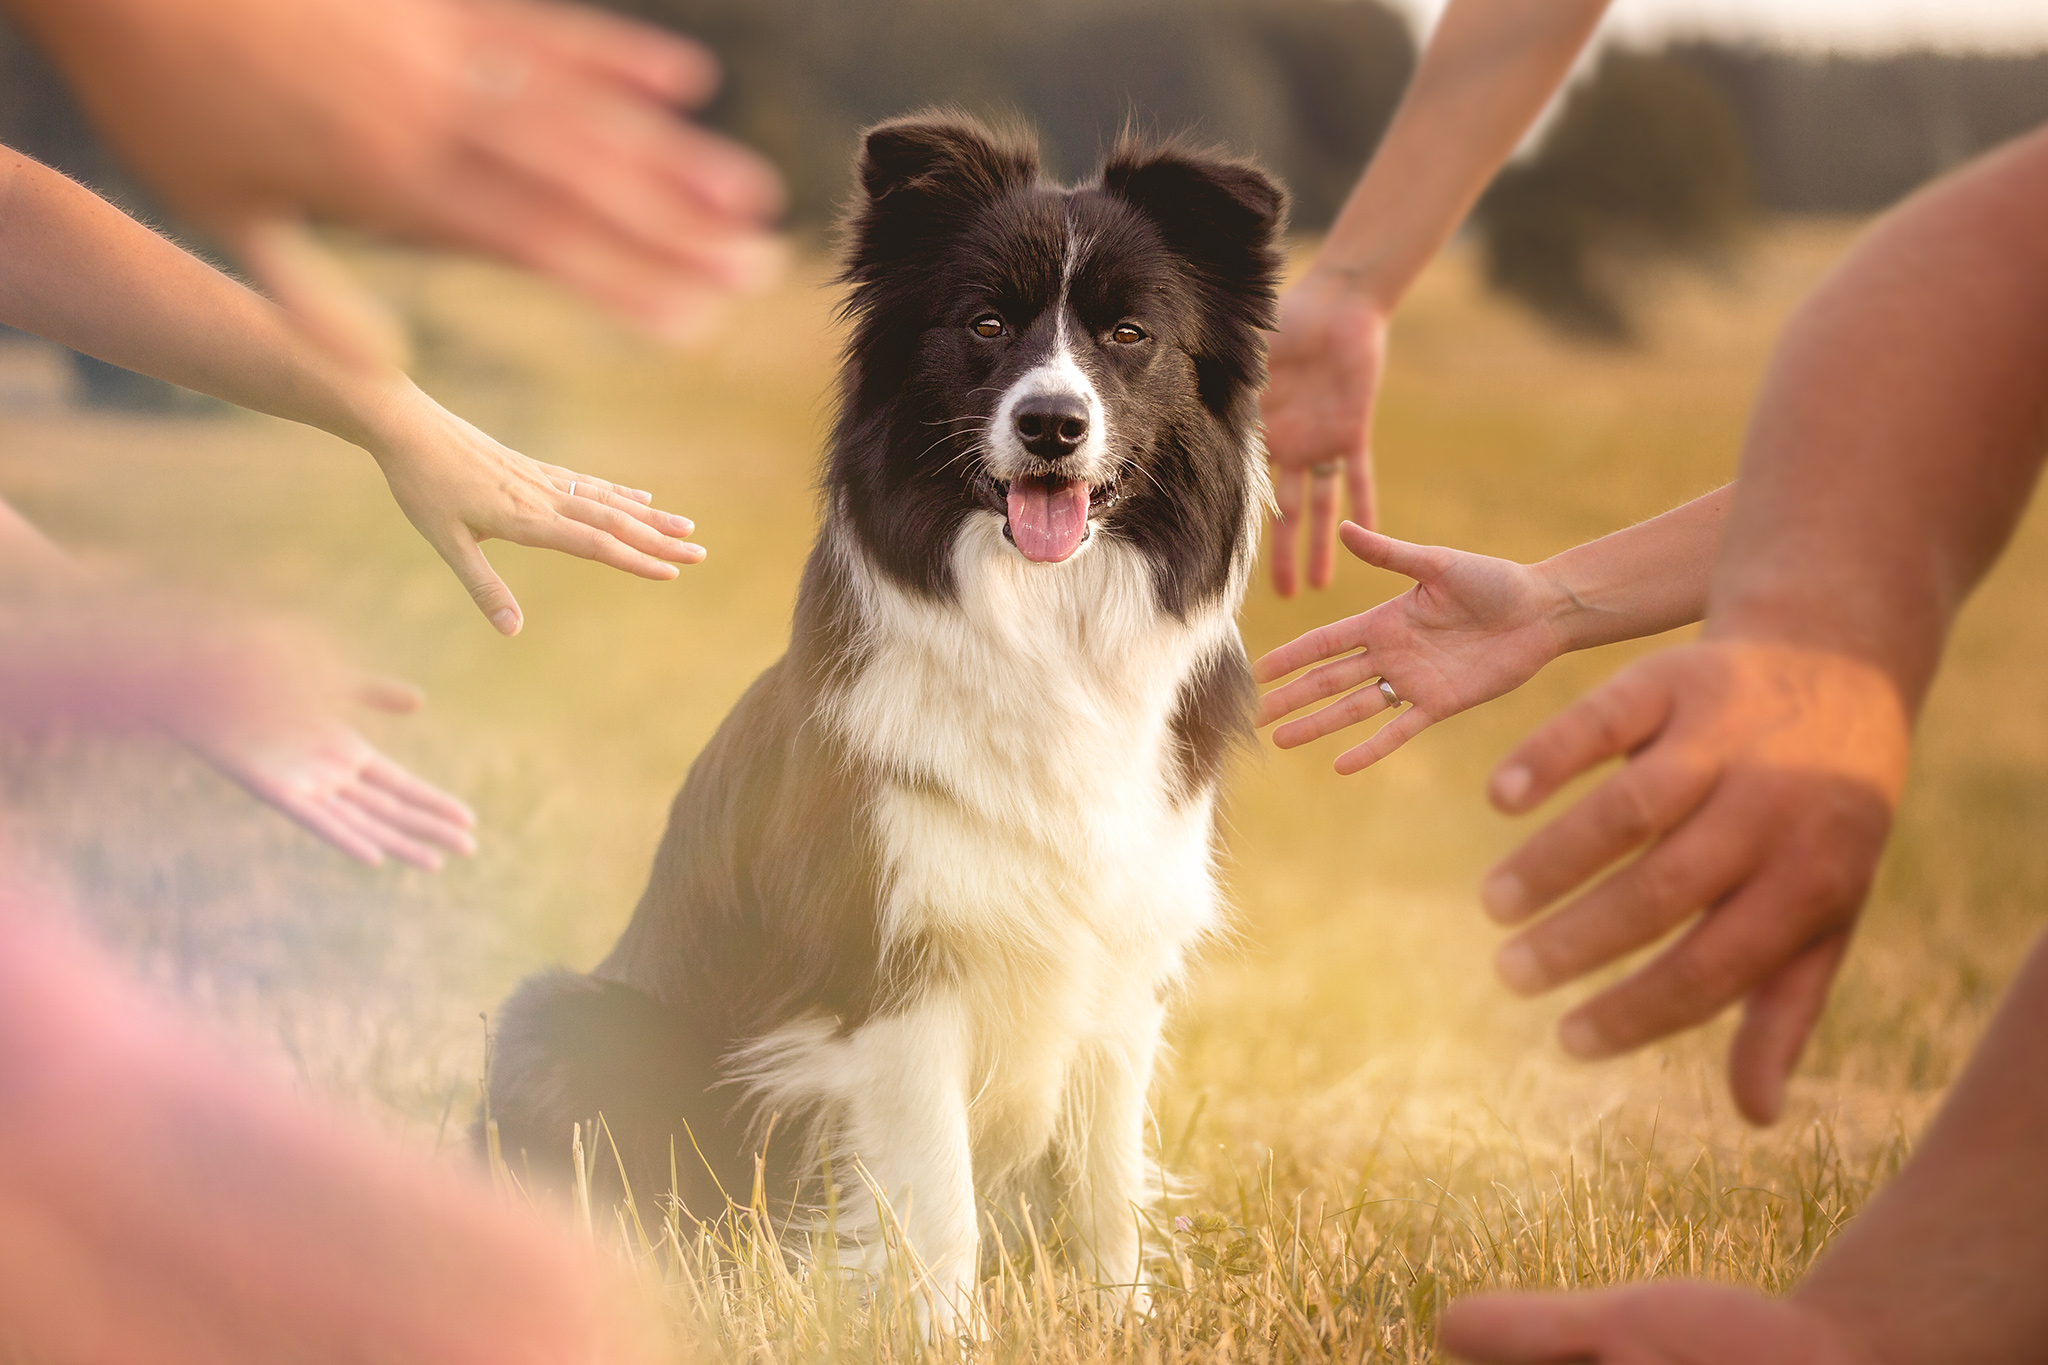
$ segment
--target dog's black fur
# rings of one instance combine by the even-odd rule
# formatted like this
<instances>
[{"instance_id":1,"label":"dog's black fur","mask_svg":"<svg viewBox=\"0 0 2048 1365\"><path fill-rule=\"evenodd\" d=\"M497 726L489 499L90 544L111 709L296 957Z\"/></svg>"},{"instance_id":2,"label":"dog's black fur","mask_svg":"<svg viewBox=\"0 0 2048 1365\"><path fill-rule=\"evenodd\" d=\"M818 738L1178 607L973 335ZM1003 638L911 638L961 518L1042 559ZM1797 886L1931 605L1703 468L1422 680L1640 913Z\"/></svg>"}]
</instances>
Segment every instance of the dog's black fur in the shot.
<instances>
[{"instance_id":1,"label":"dog's black fur","mask_svg":"<svg viewBox=\"0 0 2048 1365\"><path fill-rule=\"evenodd\" d=\"M1087 329L1091 370L1116 421L1118 475L1092 491L1093 535L1117 538L1143 552L1160 610L1180 618L1217 603L1244 574L1258 474L1247 462L1273 305L1282 192L1253 166L1173 141L1122 140L1093 184L1070 190L1042 181L1032 141L942 113L887 123L867 133L844 245L852 327L824 489L829 519L802 579L789 650L745 695L689 772L630 927L590 977L553 972L528 979L498 1012L488 1111L513 1166L560 1167L574 1125L602 1113L636 1190L668 1190L703 1215L751 1189L762 1118L724 1070L732 1049L801 1014L823 1012L848 1031L955 969L956 947L941 934L914 934L885 946L876 920L881 875L868 810L879 783L916 787L936 801L960 799L943 772L892 770L856 753L818 717L831 696L872 663L858 588L847 567L847 543L905 593L944 605L957 597L952 547L970 516L1005 512L1005 491L977 456L977 436L1007 384L1043 357L1049 334L1035 322L1070 272L1072 309ZM1172 725L1183 793L1211 789L1231 747L1249 734L1250 675L1235 638L1187 678ZM787 1191L801 1154L770 1146L770 1186ZM1098 335L1134 314L1144 320L1143 344L1114 345ZM974 334L974 319L993 310L1011 329L994 340ZM1066 259L1069 230L1086 250ZM601 1176L613 1158L596 1144Z\"/></svg>"}]
</instances>

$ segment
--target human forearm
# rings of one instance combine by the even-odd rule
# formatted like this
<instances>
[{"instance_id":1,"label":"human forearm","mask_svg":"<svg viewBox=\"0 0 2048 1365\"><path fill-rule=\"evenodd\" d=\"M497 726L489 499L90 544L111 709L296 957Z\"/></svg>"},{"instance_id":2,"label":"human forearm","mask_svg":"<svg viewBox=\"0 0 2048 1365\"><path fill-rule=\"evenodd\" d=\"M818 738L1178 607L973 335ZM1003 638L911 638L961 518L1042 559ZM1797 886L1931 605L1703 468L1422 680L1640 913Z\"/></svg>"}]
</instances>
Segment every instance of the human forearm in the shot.
<instances>
[{"instance_id":1,"label":"human forearm","mask_svg":"<svg viewBox=\"0 0 2048 1365\"><path fill-rule=\"evenodd\" d=\"M1775 358L1753 421L1711 601L1708 632L1835 649L1874 663L1892 677L1909 709L1924 695L1954 613L2002 548L2027 501L2048 436L2048 235L2048 133L2037 132L1909 201L1879 226L1801 311Z\"/></svg>"},{"instance_id":2,"label":"human forearm","mask_svg":"<svg viewBox=\"0 0 2048 1365\"><path fill-rule=\"evenodd\" d=\"M1384 140L1333 226L1314 269L1344 281L1390 311L1459 223L1561 84L1606 8L1609 0L1453 0L1443 14Z\"/></svg>"},{"instance_id":3,"label":"human forearm","mask_svg":"<svg viewBox=\"0 0 2048 1365\"><path fill-rule=\"evenodd\" d=\"M0 150L0 320L105 360L262 412L317 426L363 445L370 439L366 419L393 395L410 387L396 370L374 375L349 368L307 340L275 305L209 266L55 171L10 151Z\"/></svg>"},{"instance_id":4,"label":"human forearm","mask_svg":"<svg viewBox=\"0 0 2048 1365\"><path fill-rule=\"evenodd\" d=\"M2048 1280L2048 1182L2041 1178L2040 1154L2048 1144L2048 936L2035 945L1978 1051L1903 1172L1841 1235L1794 1297L1844 1323L1881 1361L2039 1361L2048 1350L2048 1302L2039 1291Z\"/></svg>"},{"instance_id":5,"label":"human forearm","mask_svg":"<svg viewBox=\"0 0 2048 1365\"><path fill-rule=\"evenodd\" d=\"M1715 559L1734 486L1728 485L1642 523L1566 551L1531 568L1552 592L1551 623L1561 653L1652 635L1700 620L1705 613Z\"/></svg>"}]
</instances>

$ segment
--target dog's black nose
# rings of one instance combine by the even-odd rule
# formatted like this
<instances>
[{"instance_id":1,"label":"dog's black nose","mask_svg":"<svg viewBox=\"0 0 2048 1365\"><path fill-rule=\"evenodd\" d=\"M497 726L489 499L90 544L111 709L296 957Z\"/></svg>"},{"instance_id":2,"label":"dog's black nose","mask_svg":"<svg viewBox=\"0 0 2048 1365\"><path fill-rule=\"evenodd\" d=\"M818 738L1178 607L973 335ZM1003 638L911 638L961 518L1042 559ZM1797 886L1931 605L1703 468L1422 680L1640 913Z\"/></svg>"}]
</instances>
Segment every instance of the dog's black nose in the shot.
<instances>
[{"instance_id":1,"label":"dog's black nose","mask_svg":"<svg viewBox=\"0 0 2048 1365\"><path fill-rule=\"evenodd\" d=\"M1072 454L1088 434L1088 408L1081 396L1069 394L1042 394L1022 399L1013 411L1013 424L1027 451L1041 459L1055 459Z\"/></svg>"}]
</instances>

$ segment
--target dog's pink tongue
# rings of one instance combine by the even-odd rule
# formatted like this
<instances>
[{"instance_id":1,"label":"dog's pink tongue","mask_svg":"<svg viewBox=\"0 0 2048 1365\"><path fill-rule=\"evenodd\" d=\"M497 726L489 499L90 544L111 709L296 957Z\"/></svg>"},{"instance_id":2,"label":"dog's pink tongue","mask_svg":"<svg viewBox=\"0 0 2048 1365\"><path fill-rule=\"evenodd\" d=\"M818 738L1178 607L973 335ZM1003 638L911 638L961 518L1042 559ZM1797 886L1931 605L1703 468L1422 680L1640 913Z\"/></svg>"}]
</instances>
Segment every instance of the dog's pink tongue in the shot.
<instances>
[{"instance_id":1,"label":"dog's pink tongue","mask_svg":"<svg viewBox=\"0 0 2048 1365\"><path fill-rule=\"evenodd\" d=\"M1011 484L1008 499L1009 525L1013 541L1026 558L1035 562L1052 563L1062 562L1075 552L1085 535L1089 505L1089 487L1084 481L1070 481L1050 490L1041 483L1018 480Z\"/></svg>"}]
</instances>

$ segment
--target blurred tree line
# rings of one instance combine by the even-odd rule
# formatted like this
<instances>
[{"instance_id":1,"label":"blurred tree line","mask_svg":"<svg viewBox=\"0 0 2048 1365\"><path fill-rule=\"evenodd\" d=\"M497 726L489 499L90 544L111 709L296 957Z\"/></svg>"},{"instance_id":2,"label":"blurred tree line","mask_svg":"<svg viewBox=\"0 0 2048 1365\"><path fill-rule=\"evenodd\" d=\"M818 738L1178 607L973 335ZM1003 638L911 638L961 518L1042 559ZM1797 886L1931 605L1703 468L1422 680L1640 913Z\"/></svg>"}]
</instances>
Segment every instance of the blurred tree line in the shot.
<instances>
[{"instance_id":1,"label":"blurred tree line","mask_svg":"<svg viewBox=\"0 0 2048 1365\"><path fill-rule=\"evenodd\" d=\"M700 37L722 57L728 78L706 120L765 151L784 169L798 225L826 224L845 195L853 137L863 124L935 102L1035 124L1054 174L1082 176L1123 125L1197 135L1258 156L1291 185L1297 229L1324 228L1388 123L1417 56L1410 28L1383 0L1043 0L1005 5L949 0L609 0L611 7ZM1655 51L1608 49L1572 90L1533 151L1504 170L1475 215L1490 280L1565 327L1598 336L1627 337L1626 262L1643 257L1726 255L1756 212L1870 212L1985 147L2048 119L2048 56L1943 53L1813 56L1695 41ZM54 74L23 44L0 28L0 140L71 172L148 216L150 208L91 134Z\"/></svg>"}]
</instances>

